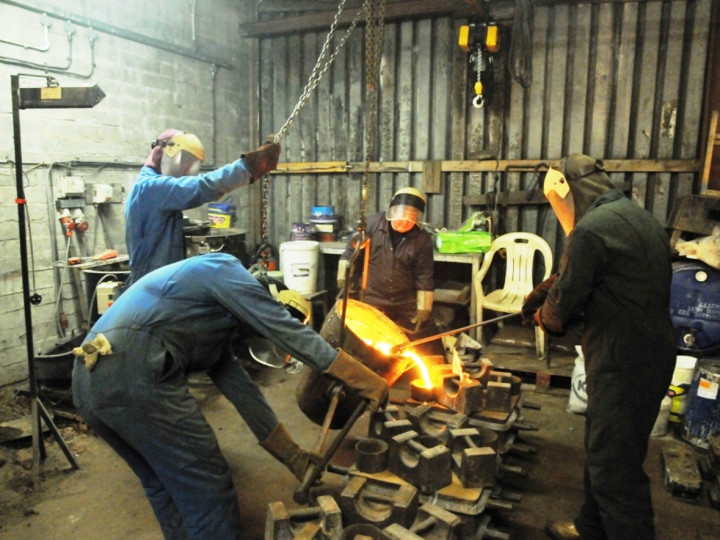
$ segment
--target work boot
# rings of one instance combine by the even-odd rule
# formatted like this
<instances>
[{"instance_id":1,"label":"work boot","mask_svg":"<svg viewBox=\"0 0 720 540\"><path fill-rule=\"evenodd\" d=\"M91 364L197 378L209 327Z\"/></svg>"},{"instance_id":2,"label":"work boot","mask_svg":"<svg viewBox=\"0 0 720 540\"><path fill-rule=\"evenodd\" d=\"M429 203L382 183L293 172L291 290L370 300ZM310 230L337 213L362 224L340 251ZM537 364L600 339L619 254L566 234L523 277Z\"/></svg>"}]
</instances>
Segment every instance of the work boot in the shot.
<instances>
[{"instance_id":1,"label":"work boot","mask_svg":"<svg viewBox=\"0 0 720 540\"><path fill-rule=\"evenodd\" d=\"M260 147L255 150L245 153L242 157L246 166L253 177L253 181L260 179L269 172L277 168L281 148L279 144L266 140Z\"/></svg>"},{"instance_id":2,"label":"work boot","mask_svg":"<svg viewBox=\"0 0 720 540\"><path fill-rule=\"evenodd\" d=\"M262 447L275 458L288 468L297 479L302 482L309 464L317 460L317 456L302 448L294 441L282 423L279 423L265 441L259 442Z\"/></svg>"},{"instance_id":3,"label":"work boot","mask_svg":"<svg viewBox=\"0 0 720 540\"><path fill-rule=\"evenodd\" d=\"M547 536L555 540L564 540L581 539L581 537L572 521L550 521L546 523L545 530Z\"/></svg>"}]
</instances>

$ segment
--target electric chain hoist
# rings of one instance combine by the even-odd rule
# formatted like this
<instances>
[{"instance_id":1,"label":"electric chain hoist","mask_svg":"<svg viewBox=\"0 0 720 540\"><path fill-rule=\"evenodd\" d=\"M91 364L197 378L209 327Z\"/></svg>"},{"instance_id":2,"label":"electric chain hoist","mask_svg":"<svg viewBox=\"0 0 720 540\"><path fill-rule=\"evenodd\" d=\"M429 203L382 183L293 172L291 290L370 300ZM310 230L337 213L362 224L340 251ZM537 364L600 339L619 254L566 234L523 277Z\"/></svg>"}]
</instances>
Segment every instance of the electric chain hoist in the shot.
<instances>
[{"instance_id":1,"label":"electric chain hoist","mask_svg":"<svg viewBox=\"0 0 720 540\"><path fill-rule=\"evenodd\" d=\"M499 50L499 26L493 22L465 24L460 27L458 43L463 51L470 53L469 61L473 66L476 77L474 85L475 96L473 100L473 106L477 108L483 108L487 89L492 82L493 76L492 67L495 55Z\"/></svg>"}]
</instances>

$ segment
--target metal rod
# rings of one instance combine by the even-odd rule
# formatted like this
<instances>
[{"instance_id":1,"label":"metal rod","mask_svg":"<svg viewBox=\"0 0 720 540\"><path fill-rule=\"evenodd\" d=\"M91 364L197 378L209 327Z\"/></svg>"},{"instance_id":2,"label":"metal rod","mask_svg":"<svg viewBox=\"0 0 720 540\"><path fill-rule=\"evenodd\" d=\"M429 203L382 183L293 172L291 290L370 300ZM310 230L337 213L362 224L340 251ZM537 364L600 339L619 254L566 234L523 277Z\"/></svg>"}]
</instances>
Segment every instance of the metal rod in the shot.
<instances>
[{"instance_id":1,"label":"metal rod","mask_svg":"<svg viewBox=\"0 0 720 540\"><path fill-rule=\"evenodd\" d=\"M369 402L363 398L343 427L323 455L320 462L309 466L306 472L302 483L296 490L293 495L294 501L299 504L307 504L308 500L308 491L315 481L322 473L337 449L359 417L363 414L367 407Z\"/></svg>"},{"instance_id":2,"label":"metal rod","mask_svg":"<svg viewBox=\"0 0 720 540\"><path fill-rule=\"evenodd\" d=\"M408 343L397 345L391 349L391 354L397 354L406 349L451 335L503 320L519 315L522 312L516 312L503 315L474 324L423 338Z\"/></svg>"}]
</instances>

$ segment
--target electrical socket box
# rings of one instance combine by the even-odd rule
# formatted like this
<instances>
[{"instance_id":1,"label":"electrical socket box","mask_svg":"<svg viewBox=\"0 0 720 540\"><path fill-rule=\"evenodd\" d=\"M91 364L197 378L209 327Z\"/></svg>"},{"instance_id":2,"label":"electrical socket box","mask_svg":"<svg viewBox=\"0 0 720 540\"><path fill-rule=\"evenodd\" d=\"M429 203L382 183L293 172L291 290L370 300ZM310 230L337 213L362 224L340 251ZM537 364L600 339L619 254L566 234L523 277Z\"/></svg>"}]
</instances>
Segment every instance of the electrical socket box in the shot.
<instances>
[{"instance_id":1,"label":"electrical socket box","mask_svg":"<svg viewBox=\"0 0 720 540\"><path fill-rule=\"evenodd\" d=\"M58 198L84 197L85 192L85 187L84 178L77 176L62 176L58 178L57 185L57 193Z\"/></svg>"},{"instance_id":2,"label":"electrical socket box","mask_svg":"<svg viewBox=\"0 0 720 540\"><path fill-rule=\"evenodd\" d=\"M93 185L92 198L92 203L96 204L112 202L113 196L113 187L108 184L99 184L97 183Z\"/></svg>"},{"instance_id":3,"label":"electrical socket box","mask_svg":"<svg viewBox=\"0 0 720 540\"><path fill-rule=\"evenodd\" d=\"M97 204L118 203L122 203L123 186L119 183L95 183L86 185L84 196L86 204Z\"/></svg>"},{"instance_id":4,"label":"electrical socket box","mask_svg":"<svg viewBox=\"0 0 720 540\"><path fill-rule=\"evenodd\" d=\"M98 315L105 313L115 300L121 282L117 281L104 281L106 282L99 283L96 288L96 298Z\"/></svg>"}]
</instances>

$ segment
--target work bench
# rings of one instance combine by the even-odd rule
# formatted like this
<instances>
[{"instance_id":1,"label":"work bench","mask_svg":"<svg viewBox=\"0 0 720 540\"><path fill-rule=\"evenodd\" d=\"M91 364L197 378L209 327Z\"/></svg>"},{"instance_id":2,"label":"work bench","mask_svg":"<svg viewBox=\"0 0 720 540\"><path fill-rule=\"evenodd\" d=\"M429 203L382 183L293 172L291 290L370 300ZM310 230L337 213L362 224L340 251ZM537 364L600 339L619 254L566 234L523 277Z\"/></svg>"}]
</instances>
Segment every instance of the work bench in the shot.
<instances>
[{"instance_id":1,"label":"work bench","mask_svg":"<svg viewBox=\"0 0 720 540\"><path fill-rule=\"evenodd\" d=\"M337 271L337 264L340 256L345 250L346 242L339 242L319 242L319 251L322 259L319 263L318 282L319 289L327 290L333 299L337 293L336 281ZM479 270L483 257L483 253L447 254L435 251L433 257L437 267L438 263L470 265L470 304L468 310L470 324L475 324L476 320L477 296L471 280ZM469 333L475 340L479 334L477 328Z\"/></svg>"}]
</instances>

